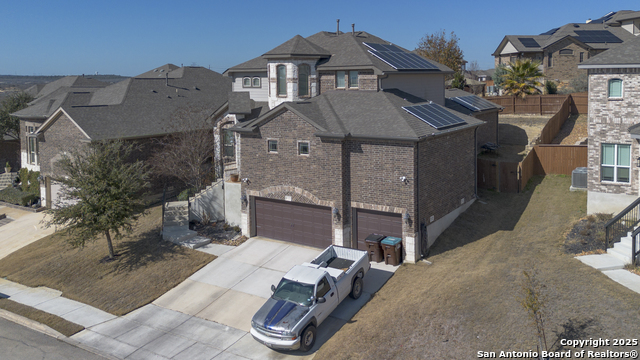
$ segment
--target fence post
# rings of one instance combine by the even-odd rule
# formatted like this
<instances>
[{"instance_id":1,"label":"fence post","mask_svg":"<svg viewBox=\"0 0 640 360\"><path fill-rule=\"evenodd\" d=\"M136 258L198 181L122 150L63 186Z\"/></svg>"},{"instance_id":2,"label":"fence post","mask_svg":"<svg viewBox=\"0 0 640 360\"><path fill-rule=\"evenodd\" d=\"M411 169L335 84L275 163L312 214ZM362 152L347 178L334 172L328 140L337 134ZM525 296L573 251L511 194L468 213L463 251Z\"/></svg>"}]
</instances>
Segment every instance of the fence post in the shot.
<instances>
[{"instance_id":1,"label":"fence post","mask_svg":"<svg viewBox=\"0 0 640 360\"><path fill-rule=\"evenodd\" d=\"M513 110L513 114L514 114L518 113L516 111L516 103L515 98L516 98L513 94L512 96L511 99L512 97Z\"/></svg>"},{"instance_id":2,"label":"fence post","mask_svg":"<svg viewBox=\"0 0 640 360\"><path fill-rule=\"evenodd\" d=\"M539 110L541 116L543 114L542 101L542 95L539 95Z\"/></svg>"}]
</instances>

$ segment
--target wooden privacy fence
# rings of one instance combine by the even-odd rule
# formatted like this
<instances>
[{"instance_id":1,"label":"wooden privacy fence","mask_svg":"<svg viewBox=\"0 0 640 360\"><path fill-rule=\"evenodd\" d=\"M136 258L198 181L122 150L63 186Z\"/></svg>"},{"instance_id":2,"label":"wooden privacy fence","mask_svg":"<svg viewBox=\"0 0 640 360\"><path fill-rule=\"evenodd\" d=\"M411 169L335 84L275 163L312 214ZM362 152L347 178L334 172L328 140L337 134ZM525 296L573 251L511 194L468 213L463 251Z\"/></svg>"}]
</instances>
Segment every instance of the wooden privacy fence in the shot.
<instances>
[{"instance_id":1,"label":"wooden privacy fence","mask_svg":"<svg viewBox=\"0 0 640 360\"><path fill-rule=\"evenodd\" d=\"M586 114L588 110L588 97L587 93L575 93L568 95L564 94L542 95L529 95L524 99L513 96L499 96L486 98L490 101L504 107L502 114L553 114L558 112L567 98L569 100L570 110L571 114Z\"/></svg>"},{"instance_id":2,"label":"wooden privacy fence","mask_svg":"<svg viewBox=\"0 0 640 360\"><path fill-rule=\"evenodd\" d=\"M502 192L518 192L522 191L532 176L537 175L559 174L570 175L575 168L587 166L587 145L554 145L550 144L562 127L571 112L571 97L565 97L555 115L547 122L540 135L539 144L534 147L521 162L503 162L479 158L477 162L478 188L493 189Z\"/></svg>"}]
</instances>

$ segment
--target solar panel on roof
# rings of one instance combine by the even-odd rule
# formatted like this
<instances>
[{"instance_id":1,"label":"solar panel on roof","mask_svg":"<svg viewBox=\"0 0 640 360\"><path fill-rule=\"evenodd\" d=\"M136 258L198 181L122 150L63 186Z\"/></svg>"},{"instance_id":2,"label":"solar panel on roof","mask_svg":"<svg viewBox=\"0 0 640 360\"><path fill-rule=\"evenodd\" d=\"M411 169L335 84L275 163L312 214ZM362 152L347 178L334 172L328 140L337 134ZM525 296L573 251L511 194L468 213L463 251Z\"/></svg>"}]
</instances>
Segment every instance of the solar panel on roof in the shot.
<instances>
[{"instance_id":1,"label":"solar panel on roof","mask_svg":"<svg viewBox=\"0 0 640 360\"><path fill-rule=\"evenodd\" d=\"M427 103L429 104L401 107L407 112L423 121L438 130L458 126L466 123L466 121L450 112L440 105L433 103Z\"/></svg>"},{"instance_id":2,"label":"solar panel on roof","mask_svg":"<svg viewBox=\"0 0 640 360\"><path fill-rule=\"evenodd\" d=\"M530 47L540 47L540 46L535 39L531 38L518 38L518 39L523 45L524 46L529 48Z\"/></svg>"},{"instance_id":3,"label":"solar panel on roof","mask_svg":"<svg viewBox=\"0 0 640 360\"><path fill-rule=\"evenodd\" d=\"M480 111L498 108L498 106L488 101L477 96L470 95L472 96L453 97L451 100L471 110L476 111Z\"/></svg>"},{"instance_id":4,"label":"solar panel on roof","mask_svg":"<svg viewBox=\"0 0 640 360\"><path fill-rule=\"evenodd\" d=\"M623 41L619 38L607 30L575 30L574 32L578 35L576 38L581 41L585 43L622 43Z\"/></svg>"},{"instance_id":5,"label":"solar panel on roof","mask_svg":"<svg viewBox=\"0 0 640 360\"><path fill-rule=\"evenodd\" d=\"M439 68L425 59L418 55L413 53L408 53L394 45L367 43L362 43L370 48L369 52L395 69L400 70L436 70Z\"/></svg>"}]
</instances>

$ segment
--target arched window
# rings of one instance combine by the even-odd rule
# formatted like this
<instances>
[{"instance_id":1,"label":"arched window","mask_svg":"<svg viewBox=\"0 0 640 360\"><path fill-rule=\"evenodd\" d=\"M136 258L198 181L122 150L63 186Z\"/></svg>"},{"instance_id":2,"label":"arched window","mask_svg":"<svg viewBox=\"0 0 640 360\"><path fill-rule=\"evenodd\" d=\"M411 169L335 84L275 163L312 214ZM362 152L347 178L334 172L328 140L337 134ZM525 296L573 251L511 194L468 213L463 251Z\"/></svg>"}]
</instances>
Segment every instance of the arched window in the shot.
<instances>
[{"instance_id":1,"label":"arched window","mask_svg":"<svg viewBox=\"0 0 640 360\"><path fill-rule=\"evenodd\" d=\"M608 85L608 97L611 98L622 98L623 96L623 81L620 79L610 79Z\"/></svg>"},{"instance_id":2,"label":"arched window","mask_svg":"<svg viewBox=\"0 0 640 360\"><path fill-rule=\"evenodd\" d=\"M305 64L298 65L298 97L305 97L309 96L309 80L310 70L309 65Z\"/></svg>"},{"instance_id":3,"label":"arched window","mask_svg":"<svg viewBox=\"0 0 640 360\"><path fill-rule=\"evenodd\" d=\"M573 55L573 50L571 49L563 49L559 51L559 54L562 55Z\"/></svg>"},{"instance_id":4,"label":"arched window","mask_svg":"<svg viewBox=\"0 0 640 360\"><path fill-rule=\"evenodd\" d=\"M284 65L278 65L277 68L277 95L280 96L286 96L287 94L286 72L286 66Z\"/></svg>"}]
</instances>

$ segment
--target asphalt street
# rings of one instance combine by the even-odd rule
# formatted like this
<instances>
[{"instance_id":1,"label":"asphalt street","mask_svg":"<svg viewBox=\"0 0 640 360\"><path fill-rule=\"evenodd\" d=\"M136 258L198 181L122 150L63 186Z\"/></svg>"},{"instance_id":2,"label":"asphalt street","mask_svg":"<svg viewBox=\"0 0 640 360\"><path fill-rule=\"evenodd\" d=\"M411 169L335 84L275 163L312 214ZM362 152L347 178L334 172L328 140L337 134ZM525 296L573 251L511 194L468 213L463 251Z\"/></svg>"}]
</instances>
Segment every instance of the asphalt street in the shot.
<instances>
[{"instance_id":1,"label":"asphalt street","mask_svg":"<svg viewBox=\"0 0 640 360\"><path fill-rule=\"evenodd\" d=\"M33 360L37 359L48 360L103 360L107 359L49 336L4 319L0 317L0 358L4 360Z\"/></svg>"}]
</instances>

